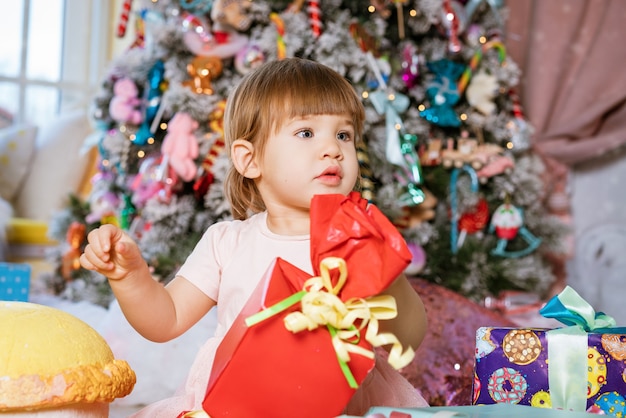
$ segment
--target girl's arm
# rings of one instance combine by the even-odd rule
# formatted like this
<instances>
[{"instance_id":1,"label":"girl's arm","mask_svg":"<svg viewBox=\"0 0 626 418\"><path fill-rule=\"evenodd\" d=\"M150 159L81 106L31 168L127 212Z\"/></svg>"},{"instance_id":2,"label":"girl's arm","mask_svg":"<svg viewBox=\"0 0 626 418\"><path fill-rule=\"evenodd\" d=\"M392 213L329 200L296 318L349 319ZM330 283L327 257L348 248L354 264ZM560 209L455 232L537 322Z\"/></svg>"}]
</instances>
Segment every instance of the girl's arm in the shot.
<instances>
[{"instance_id":1,"label":"girl's arm","mask_svg":"<svg viewBox=\"0 0 626 418\"><path fill-rule=\"evenodd\" d=\"M400 341L404 349L411 347L414 351L418 348L425 336L427 329L427 321L426 312L422 301L418 294L413 288L404 274L402 274L384 291L381 294L393 296L396 301L398 315L393 319L380 321L380 331L393 333Z\"/></svg>"},{"instance_id":2,"label":"girl's arm","mask_svg":"<svg viewBox=\"0 0 626 418\"><path fill-rule=\"evenodd\" d=\"M143 258L137 245L128 235L118 228L111 225L105 225L89 233L87 247L80 259L82 266L87 269L96 271L106 276L125 316L131 325L144 337L155 342L169 341L185 332L215 305L215 301L211 299L184 278L178 276L165 287L153 278L147 264Z\"/></svg>"}]
</instances>

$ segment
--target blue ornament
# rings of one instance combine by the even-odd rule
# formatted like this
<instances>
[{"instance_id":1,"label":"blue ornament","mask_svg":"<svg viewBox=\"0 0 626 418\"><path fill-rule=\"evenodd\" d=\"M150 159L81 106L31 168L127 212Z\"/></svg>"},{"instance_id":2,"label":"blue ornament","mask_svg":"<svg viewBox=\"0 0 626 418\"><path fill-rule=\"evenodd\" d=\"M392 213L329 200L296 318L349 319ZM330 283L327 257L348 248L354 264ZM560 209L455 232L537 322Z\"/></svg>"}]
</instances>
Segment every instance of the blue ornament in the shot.
<instances>
[{"instance_id":1,"label":"blue ornament","mask_svg":"<svg viewBox=\"0 0 626 418\"><path fill-rule=\"evenodd\" d=\"M442 127L459 127L461 122L453 108L458 102L460 98L460 94L457 85L457 81L465 69L465 65L445 59L427 63L427 67L435 76L434 80L427 84L426 93L432 107L420 111L420 116L432 123Z\"/></svg>"},{"instance_id":2,"label":"blue ornament","mask_svg":"<svg viewBox=\"0 0 626 418\"><path fill-rule=\"evenodd\" d=\"M160 106L163 93L162 85L164 80L164 61L158 60L149 71L148 76L148 88L146 94L146 113L143 121L135 135L134 143L138 145L145 145L148 143L148 139L154 135L154 131L152 128L152 124L158 112Z\"/></svg>"}]
</instances>

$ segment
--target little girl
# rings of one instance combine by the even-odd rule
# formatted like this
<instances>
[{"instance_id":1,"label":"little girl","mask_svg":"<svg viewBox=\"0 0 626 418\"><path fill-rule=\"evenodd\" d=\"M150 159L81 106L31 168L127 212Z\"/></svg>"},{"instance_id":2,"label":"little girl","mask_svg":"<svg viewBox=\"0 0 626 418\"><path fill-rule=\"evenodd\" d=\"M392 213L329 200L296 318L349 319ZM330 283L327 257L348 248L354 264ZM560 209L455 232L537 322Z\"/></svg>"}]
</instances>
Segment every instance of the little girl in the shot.
<instances>
[{"instance_id":1,"label":"little girl","mask_svg":"<svg viewBox=\"0 0 626 418\"><path fill-rule=\"evenodd\" d=\"M245 77L228 99L224 119L224 137L232 164L224 186L235 220L217 223L208 228L173 280L165 287L153 279L136 243L123 231L111 225L104 225L90 233L81 262L84 268L97 271L106 276L125 316L135 329L148 340L163 342L176 338L195 324L214 306L218 306L218 324L215 335L200 349L184 386L171 398L160 401L137 412L136 417L174 417L186 410L201 410L215 352L220 342L273 260L278 256L308 273L313 274L310 253L310 201L315 194L348 194L355 189L360 174L355 142L360 141L365 114L359 97L349 83L336 72L316 62L294 58L267 63ZM377 361L376 366L361 385L345 410L346 414L361 415L371 406L380 405L402 407L427 406L422 397L402 376L384 361ZM395 334L404 347L418 348L426 331L426 317L422 301L402 274L383 292L396 298L398 317L381 322L381 331Z\"/></svg>"}]
</instances>

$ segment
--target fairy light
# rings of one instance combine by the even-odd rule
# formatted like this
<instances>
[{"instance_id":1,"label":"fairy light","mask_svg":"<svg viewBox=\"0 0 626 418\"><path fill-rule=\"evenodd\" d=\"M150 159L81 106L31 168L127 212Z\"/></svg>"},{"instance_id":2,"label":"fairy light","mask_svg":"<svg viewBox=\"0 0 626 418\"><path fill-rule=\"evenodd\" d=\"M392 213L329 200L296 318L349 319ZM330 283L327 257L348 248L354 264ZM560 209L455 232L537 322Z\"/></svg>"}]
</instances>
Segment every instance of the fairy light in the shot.
<instances>
[{"instance_id":1,"label":"fairy light","mask_svg":"<svg viewBox=\"0 0 626 418\"><path fill-rule=\"evenodd\" d=\"M369 5L371 6L368 6L368 12L373 13L377 10L376 9L373 5Z\"/></svg>"},{"instance_id":2,"label":"fairy light","mask_svg":"<svg viewBox=\"0 0 626 418\"><path fill-rule=\"evenodd\" d=\"M153 137L149 137L151 138L148 138L147 143L150 145L154 144L155 140Z\"/></svg>"},{"instance_id":3,"label":"fairy light","mask_svg":"<svg viewBox=\"0 0 626 418\"><path fill-rule=\"evenodd\" d=\"M463 121L467 120L468 119L468 115L464 113L463 112L460 116L459 114L459 118Z\"/></svg>"},{"instance_id":4,"label":"fairy light","mask_svg":"<svg viewBox=\"0 0 626 418\"><path fill-rule=\"evenodd\" d=\"M515 147L514 146L513 142L510 142L510 141L506 143L506 148L510 150L511 150Z\"/></svg>"},{"instance_id":5,"label":"fairy light","mask_svg":"<svg viewBox=\"0 0 626 418\"><path fill-rule=\"evenodd\" d=\"M365 91L362 94L362 98L365 99L367 99L369 96L369 92Z\"/></svg>"},{"instance_id":6,"label":"fairy light","mask_svg":"<svg viewBox=\"0 0 626 418\"><path fill-rule=\"evenodd\" d=\"M417 15L417 11L415 9L411 9L410 11L409 9L409 15L412 17L416 17Z\"/></svg>"},{"instance_id":7,"label":"fairy light","mask_svg":"<svg viewBox=\"0 0 626 418\"><path fill-rule=\"evenodd\" d=\"M140 158L140 159L145 157L145 152L143 150L139 150L137 153L138 158Z\"/></svg>"},{"instance_id":8,"label":"fairy light","mask_svg":"<svg viewBox=\"0 0 626 418\"><path fill-rule=\"evenodd\" d=\"M424 111L426 108L424 104L420 104L418 107L419 112L420 111Z\"/></svg>"}]
</instances>

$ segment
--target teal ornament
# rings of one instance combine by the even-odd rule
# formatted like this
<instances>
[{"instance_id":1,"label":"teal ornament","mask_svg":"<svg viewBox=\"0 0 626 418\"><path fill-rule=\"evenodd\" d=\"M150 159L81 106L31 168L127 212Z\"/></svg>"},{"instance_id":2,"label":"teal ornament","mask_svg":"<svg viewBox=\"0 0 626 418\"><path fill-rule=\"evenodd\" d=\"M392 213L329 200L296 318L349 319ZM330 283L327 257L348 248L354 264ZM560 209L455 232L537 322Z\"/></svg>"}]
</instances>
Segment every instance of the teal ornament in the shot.
<instances>
[{"instance_id":1,"label":"teal ornament","mask_svg":"<svg viewBox=\"0 0 626 418\"><path fill-rule=\"evenodd\" d=\"M423 179L420 161L416 151L418 136L411 134L403 134L400 147L404 160L405 166L401 167L402 175L398 176L398 180L405 185L406 191L400 197L400 201L405 205L410 207L419 205L425 201L426 196L421 187Z\"/></svg>"},{"instance_id":2,"label":"teal ornament","mask_svg":"<svg viewBox=\"0 0 626 418\"><path fill-rule=\"evenodd\" d=\"M148 87L146 91L146 113L143 121L135 135L134 143L138 145L145 145L148 143L148 139L153 136L155 130L152 126L160 107L163 91L162 85L164 80L164 61L158 60L149 71L148 76Z\"/></svg>"},{"instance_id":3,"label":"teal ornament","mask_svg":"<svg viewBox=\"0 0 626 418\"><path fill-rule=\"evenodd\" d=\"M427 63L427 67L434 75L434 80L427 84L426 93L431 106L424 110L420 111L420 116L433 124L443 127L459 127L461 124L460 119L452 107L458 103L460 97L460 93L457 86L457 81L465 69L465 65L444 59Z\"/></svg>"},{"instance_id":4,"label":"teal ornament","mask_svg":"<svg viewBox=\"0 0 626 418\"><path fill-rule=\"evenodd\" d=\"M190 13L200 15L209 13L211 11L213 4L213 0L184 0L180 2L181 9L182 8Z\"/></svg>"},{"instance_id":5,"label":"teal ornament","mask_svg":"<svg viewBox=\"0 0 626 418\"><path fill-rule=\"evenodd\" d=\"M404 128L404 124L399 115L407 110L410 103L409 99L406 95L378 90L369 95L371 101L376 111L380 114L384 114L386 119L386 156L388 161L393 164L401 166L404 165L404 157L401 150L400 143L400 135Z\"/></svg>"},{"instance_id":6,"label":"teal ornament","mask_svg":"<svg viewBox=\"0 0 626 418\"><path fill-rule=\"evenodd\" d=\"M458 223L460 216L458 209L457 186L458 178L462 173L466 173L470 177L471 183L471 190L474 194L478 192L479 182L476 172L471 166L465 164L460 168L454 168L451 173L450 180L451 223L450 236L451 251L454 255L458 253L459 244L458 233Z\"/></svg>"}]
</instances>

